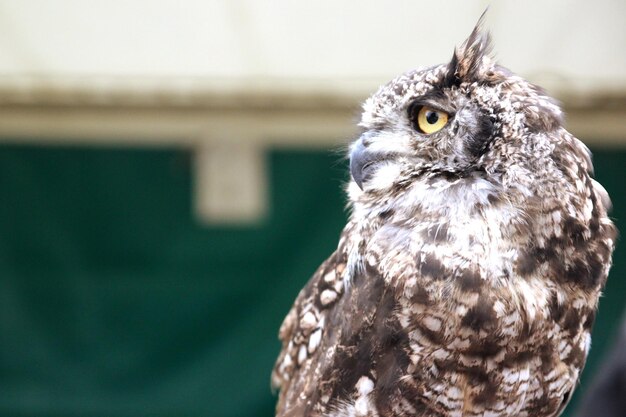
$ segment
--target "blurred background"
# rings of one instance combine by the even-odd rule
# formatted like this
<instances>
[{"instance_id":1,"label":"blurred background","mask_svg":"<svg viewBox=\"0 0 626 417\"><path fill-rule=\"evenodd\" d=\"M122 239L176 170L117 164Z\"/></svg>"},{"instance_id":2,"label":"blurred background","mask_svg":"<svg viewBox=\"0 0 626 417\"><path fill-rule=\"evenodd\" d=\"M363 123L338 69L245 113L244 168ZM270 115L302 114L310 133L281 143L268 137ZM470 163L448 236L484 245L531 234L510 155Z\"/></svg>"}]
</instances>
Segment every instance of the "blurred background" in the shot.
<instances>
[{"instance_id":1,"label":"blurred background","mask_svg":"<svg viewBox=\"0 0 626 417\"><path fill-rule=\"evenodd\" d=\"M272 416L274 402L268 378L279 348L277 329L299 290L334 247L346 219L344 185L348 178L343 148L356 134L360 102L380 85L405 70L448 61L487 5L487 1L361 1L129 0L0 0L0 416ZM626 155L626 3L622 0L532 2L491 2L485 25L493 34L496 55L502 64L542 86L561 101L567 113L567 127L593 150L597 177L613 197L615 222L624 230ZM615 337L626 301L626 248L619 246L598 317L592 351L573 405L567 410L570 417Z\"/></svg>"}]
</instances>

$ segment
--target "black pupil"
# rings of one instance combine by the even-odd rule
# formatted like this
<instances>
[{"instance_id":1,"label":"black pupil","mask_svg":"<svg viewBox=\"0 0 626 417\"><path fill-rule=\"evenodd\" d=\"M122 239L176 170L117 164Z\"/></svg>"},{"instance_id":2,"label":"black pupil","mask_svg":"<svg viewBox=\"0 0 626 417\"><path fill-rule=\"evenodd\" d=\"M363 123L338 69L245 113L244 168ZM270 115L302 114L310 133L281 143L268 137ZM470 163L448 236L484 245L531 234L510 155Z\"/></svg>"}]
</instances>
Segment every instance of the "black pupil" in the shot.
<instances>
[{"instance_id":1,"label":"black pupil","mask_svg":"<svg viewBox=\"0 0 626 417\"><path fill-rule=\"evenodd\" d=\"M437 112L433 111L427 111L426 116L426 120L430 125L435 124L438 122L439 118L439 116Z\"/></svg>"}]
</instances>

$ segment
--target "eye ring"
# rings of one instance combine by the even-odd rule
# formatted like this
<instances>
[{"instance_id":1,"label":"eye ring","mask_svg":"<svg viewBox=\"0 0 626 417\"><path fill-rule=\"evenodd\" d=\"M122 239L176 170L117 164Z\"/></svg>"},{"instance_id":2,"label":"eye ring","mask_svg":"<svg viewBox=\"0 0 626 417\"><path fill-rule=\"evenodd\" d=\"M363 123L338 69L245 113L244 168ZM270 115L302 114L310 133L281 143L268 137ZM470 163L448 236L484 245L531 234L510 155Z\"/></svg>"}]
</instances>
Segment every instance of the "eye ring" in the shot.
<instances>
[{"instance_id":1,"label":"eye ring","mask_svg":"<svg viewBox=\"0 0 626 417\"><path fill-rule=\"evenodd\" d=\"M412 113L412 122L414 127L420 132L426 134L432 134L437 132L444 128L448 123L450 116L449 114L445 112L426 105L423 105L416 108Z\"/></svg>"}]
</instances>

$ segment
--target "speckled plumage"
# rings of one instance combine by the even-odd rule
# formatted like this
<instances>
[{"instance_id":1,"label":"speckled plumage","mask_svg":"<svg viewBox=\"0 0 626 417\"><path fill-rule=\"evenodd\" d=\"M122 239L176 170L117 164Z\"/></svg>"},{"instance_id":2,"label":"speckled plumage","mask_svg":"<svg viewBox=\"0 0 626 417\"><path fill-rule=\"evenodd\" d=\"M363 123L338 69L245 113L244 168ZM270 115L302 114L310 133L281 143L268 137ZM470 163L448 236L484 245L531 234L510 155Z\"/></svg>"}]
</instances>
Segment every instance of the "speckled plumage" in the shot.
<instances>
[{"instance_id":1,"label":"speckled plumage","mask_svg":"<svg viewBox=\"0 0 626 417\"><path fill-rule=\"evenodd\" d=\"M362 120L363 134L351 147L351 171L355 179L347 186L352 212L335 253L323 263L299 295L279 331L283 347L271 378L280 391L277 416L514 416L543 417L560 415L575 387L590 346L590 333L599 298L610 266L616 230L606 214L611 202L603 188L591 178L593 168L587 147L565 130L559 106L539 88L495 64L488 55L489 38L477 27L449 63L406 73L384 86L365 102ZM450 121L441 131L427 135L415 130L411 111L415 104L432 106L450 114Z\"/></svg>"}]
</instances>

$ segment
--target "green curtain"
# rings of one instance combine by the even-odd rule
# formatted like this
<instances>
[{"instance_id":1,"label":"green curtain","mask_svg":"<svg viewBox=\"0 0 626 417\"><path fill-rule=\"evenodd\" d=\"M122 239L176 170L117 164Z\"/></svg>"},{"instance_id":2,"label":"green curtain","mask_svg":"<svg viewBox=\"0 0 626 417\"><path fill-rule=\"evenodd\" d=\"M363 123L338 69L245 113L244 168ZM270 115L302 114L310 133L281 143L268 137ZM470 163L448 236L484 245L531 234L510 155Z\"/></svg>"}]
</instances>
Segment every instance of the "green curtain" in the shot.
<instances>
[{"instance_id":1,"label":"green curtain","mask_svg":"<svg viewBox=\"0 0 626 417\"><path fill-rule=\"evenodd\" d=\"M172 149L84 148L1 145L0 150L0 416L272 416L275 399L270 391L269 374L278 351L277 330L297 293L321 261L333 250L346 218L342 188L348 176L345 160L335 152L276 151L267 154L271 175L271 215L261 224L249 227L209 227L199 224L192 214L190 153ZM610 342L626 300L624 248L619 248L598 318L591 357L583 377L583 390ZM626 151L595 151L596 175L612 195L618 222L626 213L623 177Z\"/></svg>"}]
</instances>

